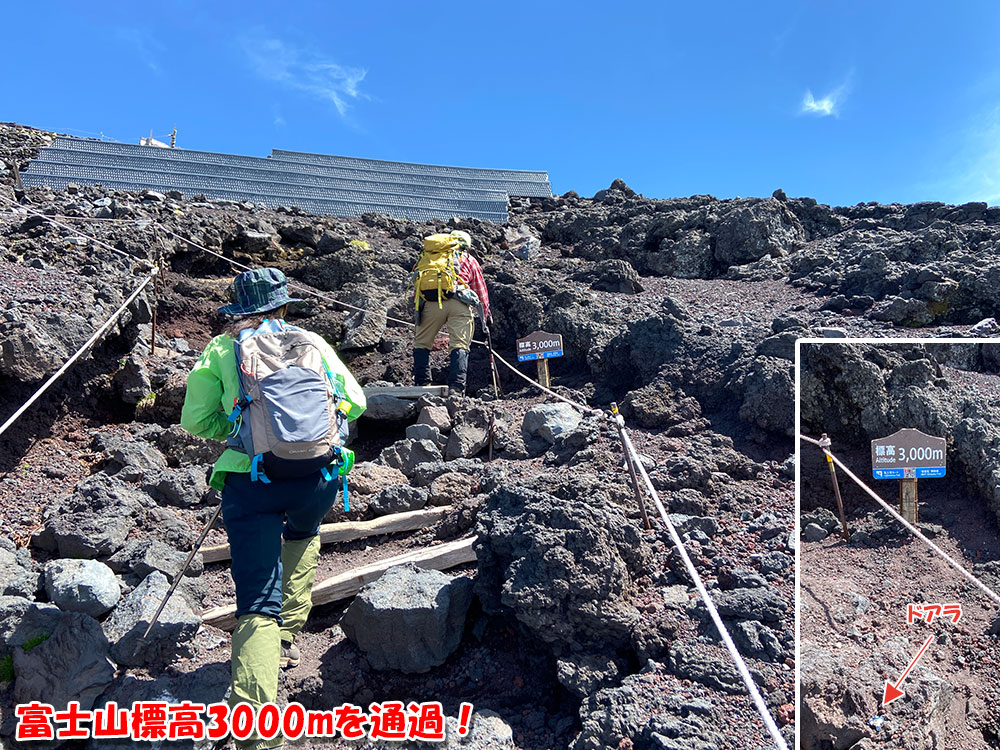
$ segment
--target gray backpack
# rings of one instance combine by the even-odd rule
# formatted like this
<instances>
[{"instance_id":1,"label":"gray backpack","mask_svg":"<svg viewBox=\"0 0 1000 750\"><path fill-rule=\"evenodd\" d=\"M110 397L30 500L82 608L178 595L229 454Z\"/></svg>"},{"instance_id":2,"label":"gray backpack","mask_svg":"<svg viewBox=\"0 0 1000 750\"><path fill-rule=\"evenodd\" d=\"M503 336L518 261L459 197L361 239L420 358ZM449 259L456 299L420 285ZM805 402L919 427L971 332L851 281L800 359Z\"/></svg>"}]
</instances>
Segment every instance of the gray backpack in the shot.
<instances>
[{"instance_id":1,"label":"gray backpack","mask_svg":"<svg viewBox=\"0 0 1000 750\"><path fill-rule=\"evenodd\" d=\"M327 467L335 463L343 465L341 446L347 429L347 404L343 402L345 390L342 376L334 377L324 361L318 335L275 320L266 322L255 330L245 330L233 344L239 373L240 395L228 420L234 425L227 444L251 456L251 480L268 483L273 479L298 478L321 470L328 480L332 478Z\"/></svg>"}]
</instances>

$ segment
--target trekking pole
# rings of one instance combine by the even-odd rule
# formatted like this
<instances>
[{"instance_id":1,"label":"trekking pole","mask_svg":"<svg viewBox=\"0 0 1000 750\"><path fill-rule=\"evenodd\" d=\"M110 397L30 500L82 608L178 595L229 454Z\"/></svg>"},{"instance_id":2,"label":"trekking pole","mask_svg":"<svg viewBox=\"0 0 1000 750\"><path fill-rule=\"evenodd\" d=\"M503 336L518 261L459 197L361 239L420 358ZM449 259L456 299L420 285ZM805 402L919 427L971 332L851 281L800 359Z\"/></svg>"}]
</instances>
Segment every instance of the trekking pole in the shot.
<instances>
[{"instance_id":1,"label":"trekking pole","mask_svg":"<svg viewBox=\"0 0 1000 750\"><path fill-rule=\"evenodd\" d=\"M647 513L644 500L644 495L640 489L636 470L632 454L625 439L624 428L616 419L615 424L622 440L625 459L630 475L639 505L646 530L651 530L651 525ZM612 402L611 407L611 413L616 416L620 413L616 402Z\"/></svg>"},{"instance_id":2,"label":"trekking pole","mask_svg":"<svg viewBox=\"0 0 1000 750\"><path fill-rule=\"evenodd\" d=\"M482 321L484 331L486 335L489 358L495 398L499 400L502 396L502 392L499 385L499 376L494 357L491 335L489 327L486 324L484 317Z\"/></svg>"},{"instance_id":3,"label":"trekking pole","mask_svg":"<svg viewBox=\"0 0 1000 750\"><path fill-rule=\"evenodd\" d=\"M220 503L195 542L191 551L178 574L176 575L172 584L160 604L149 625L140 640L145 640L161 614L171 596L177 587L211 529L221 514L222 506Z\"/></svg>"}]
</instances>

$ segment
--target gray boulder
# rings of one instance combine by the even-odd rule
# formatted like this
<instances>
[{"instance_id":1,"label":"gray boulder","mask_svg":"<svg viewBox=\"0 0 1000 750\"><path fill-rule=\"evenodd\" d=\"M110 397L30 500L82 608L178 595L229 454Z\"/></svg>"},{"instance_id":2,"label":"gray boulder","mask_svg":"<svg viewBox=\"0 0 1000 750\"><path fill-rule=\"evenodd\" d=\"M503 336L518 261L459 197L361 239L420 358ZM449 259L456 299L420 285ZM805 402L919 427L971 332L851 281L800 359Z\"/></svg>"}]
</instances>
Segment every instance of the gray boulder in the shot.
<instances>
[{"instance_id":1,"label":"gray boulder","mask_svg":"<svg viewBox=\"0 0 1000 750\"><path fill-rule=\"evenodd\" d=\"M448 438L444 453L447 460L452 460L460 458L471 458L483 450L487 445L489 437L489 428L490 416L488 411L480 406L465 411L456 417L456 422Z\"/></svg>"},{"instance_id":2,"label":"gray boulder","mask_svg":"<svg viewBox=\"0 0 1000 750\"><path fill-rule=\"evenodd\" d=\"M49 519L44 529L50 537L39 535L36 543L43 548L57 550L60 557L69 558L93 558L112 554L123 546L130 532L135 526L135 519L130 516L122 516L113 512L95 513L83 512L57 516Z\"/></svg>"},{"instance_id":3,"label":"gray boulder","mask_svg":"<svg viewBox=\"0 0 1000 750\"><path fill-rule=\"evenodd\" d=\"M369 504L369 508L376 516L380 516L421 509L427 504L428 492L420 487L413 487L408 484L400 484L391 486L379 492L374 496Z\"/></svg>"},{"instance_id":4,"label":"gray boulder","mask_svg":"<svg viewBox=\"0 0 1000 750\"><path fill-rule=\"evenodd\" d=\"M682 688L676 679L668 673L665 666L649 660L640 672L626 677L620 686L601 689L588 696L580 705L581 732L571 746L572 750L617 750L628 746L627 739L636 748L680 750L708 750L728 747L732 744L723 735L724 719L721 711L689 688Z\"/></svg>"},{"instance_id":5,"label":"gray boulder","mask_svg":"<svg viewBox=\"0 0 1000 750\"><path fill-rule=\"evenodd\" d=\"M43 636L50 636L64 615L55 605L33 602L26 598L18 596L0 596L0 641L7 650L22 645Z\"/></svg>"},{"instance_id":6,"label":"gray boulder","mask_svg":"<svg viewBox=\"0 0 1000 750\"><path fill-rule=\"evenodd\" d=\"M167 463L162 453L155 447L144 440L130 437L108 436L100 436L97 440L98 444L102 447L111 464L109 471L117 468L117 477L122 480L131 481L139 480L149 473L154 473L167 467Z\"/></svg>"},{"instance_id":7,"label":"gray boulder","mask_svg":"<svg viewBox=\"0 0 1000 750\"><path fill-rule=\"evenodd\" d=\"M555 404L546 404L534 407L526 413L522 422L522 432L528 437L539 437L551 445L555 443L558 437L575 429L579 424L582 418L581 414L569 404L557 403Z\"/></svg>"},{"instance_id":8,"label":"gray boulder","mask_svg":"<svg viewBox=\"0 0 1000 750\"><path fill-rule=\"evenodd\" d=\"M705 644L693 639L677 641L670 649L670 666L675 675L683 679L689 679L728 693L737 694L746 690L737 669L727 652L709 647Z\"/></svg>"},{"instance_id":9,"label":"gray boulder","mask_svg":"<svg viewBox=\"0 0 1000 750\"><path fill-rule=\"evenodd\" d=\"M387 323L387 312L383 309L372 309L374 310L355 311L349 314L344 321L340 350L346 351L370 348L377 346L385 335Z\"/></svg>"},{"instance_id":10,"label":"gray boulder","mask_svg":"<svg viewBox=\"0 0 1000 750\"><path fill-rule=\"evenodd\" d=\"M79 701L81 709L88 710L92 708L95 700L112 682L115 670L108 658L108 642L98 621L81 613L64 613L48 639L26 651L22 648L15 649L13 657L16 677L13 696L16 703L39 701L51 704L62 711L70 700Z\"/></svg>"},{"instance_id":11,"label":"gray boulder","mask_svg":"<svg viewBox=\"0 0 1000 750\"><path fill-rule=\"evenodd\" d=\"M56 340L40 329L29 319L12 322L0 322L0 374L7 375L23 382L31 382L38 381L57 368L67 355L64 347Z\"/></svg>"},{"instance_id":12,"label":"gray boulder","mask_svg":"<svg viewBox=\"0 0 1000 750\"><path fill-rule=\"evenodd\" d=\"M628 599L633 580L644 571L649 554L635 525L631 523L620 509L595 496L582 503L575 497L566 499L510 485L502 485L490 494L478 513L476 552L478 569L476 591L486 613L512 615L559 655L575 652L604 652L627 645L640 614Z\"/></svg>"},{"instance_id":13,"label":"gray boulder","mask_svg":"<svg viewBox=\"0 0 1000 750\"><path fill-rule=\"evenodd\" d=\"M121 666L153 666L168 663L176 658L178 651L195 636L201 624L201 619L193 613L183 597L176 595L171 597L148 637L143 641L142 636L170 586L163 573L153 572L121 602L104 624L104 629L111 646L111 658Z\"/></svg>"},{"instance_id":14,"label":"gray boulder","mask_svg":"<svg viewBox=\"0 0 1000 750\"><path fill-rule=\"evenodd\" d=\"M428 494L428 504L436 506L448 505L470 497L474 494L474 489L479 481L476 477L456 472L448 472L439 476L431 482Z\"/></svg>"},{"instance_id":15,"label":"gray boulder","mask_svg":"<svg viewBox=\"0 0 1000 750\"><path fill-rule=\"evenodd\" d=\"M367 408L363 416L367 420L382 422L400 422L412 419L417 410L417 402L413 400L400 398L390 394L376 394L368 397L367 402Z\"/></svg>"},{"instance_id":16,"label":"gray boulder","mask_svg":"<svg viewBox=\"0 0 1000 750\"><path fill-rule=\"evenodd\" d=\"M781 257L793 252L804 239L804 232L798 219L782 204L774 198L741 202L737 207L727 212L714 228L714 258L725 266L746 264L766 257Z\"/></svg>"},{"instance_id":17,"label":"gray boulder","mask_svg":"<svg viewBox=\"0 0 1000 750\"><path fill-rule=\"evenodd\" d=\"M458 733L459 725L458 720L451 716L445 717L445 727L446 739L442 742L418 741L372 741L364 746L370 750L433 750L437 749L486 750L515 750L518 746L514 743L512 729L500 716L485 708L472 714L468 733L464 737Z\"/></svg>"},{"instance_id":18,"label":"gray boulder","mask_svg":"<svg viewBox=\"0 0 1000 750\"><path fill-rule=\"evenodd\" d=\"M442 457L438 446L430 440L424 440L404 439L384 448L377 462L398 470L408 477L412 477L418 464L429 462L439 462Z\"/></svg>"},{"instance_id":19,"label":"gray boulder","mask_svg":"<svg viewBox=\"0 0 1000 750\"><path fill-rule=\"evenodd\" d=\"M32 598L39 588L39 573L32 564L30 558L26 555L19 557L19 553L0 547L0 594L6 595Z\"/></svg>"},{"instance_id":20,"label":"gray boulder","mask_svg":"<svg viewBox=\"0 0 1000 750\"><path fill-rule=\"evenodd\" d=\"M867 724L867 718L883 713L881 701L885 675L900 675L912 658L914 647L905 637L896 637L880 644L859 662L855 659L848 662L810 642L802 642L800 659L801 667L800 731L803 747L853 748L865 738L882 743L879 733ZM905 696L888 707L896 729L892 746L928 750L942 746L953 729L948 725L956 690L920 661L909 675L905 685Z\"/></svg>"},{"instance_id":21,"label":"gray boulder","mask_svg":"<svg viewBox=\"0 0 1000 750\"><path fill-rule=\"evenodd\" d=\"M405 431L405 437L410 439L419 440L430 440L438 445L443 449L447 442L447 438L435 427L428 424L417 423L407 427Z\"/></svg>"},{"instance_id":22,"label":"gray boulder","mask_svg":"<svg viewBox=\"0 0 1000 750\"><path fill-rule=\"evenodd\" d=\"M444 435L451 430L452 424L451 418L447 407L443 406L425 406L421 410L417 420L417 424L422 425L428 425L437 429Z\"/></svg>"},{"instance_id":23,"label":"gray boulder","mask_svg":"<svg viewBox=\"0 0 1000 750\"><path fill-rule=\"evenodd\" d=\"M408 564L390 568L377 580L364 586L344 615L341 625L347 637L363 651L372 667L378 670L394 669L407 673L421 673L441 664L457 649L463 632L466 614L472 598L473 581L465 577L452 578L438 571L426 570Z\"/></svg>"},{"instance_id":24,"label":"gray boulder","mask_svg":"<svg viewBox=\"0 0 1000 750\"><path fill-rule=\"evenodd\" d=\"M556 677L560 684L580 699L585 699L597 690L613 683L621 674L621 670L614 660L604 655L583 654L556 660Z\"/></svg>"},{"instance_id":25,"label":"gray boulder","mask_svg":"<svg viewBox=\"0 0 1000 750\"><path fill-rule=\"evenodd\" d=\"M788 604L775 590L765 587L755 587L753 588L740 588L729 591L723 591L713 595L713 599L719 612L723 617L753 620L764 622L778 622L788 609ZM705 606L699 602L700 607Z\"/></svg>"},{"instance_id":26,"label":"gray boulder","mask_svg":"<svg viewBox=\"0 0 1000 750\"><path fill-rule=\"evenodd\" d=\"M114 381L123 402L129 404L136 404L152 392L152 387L148 372L142 359L139 355L133 354L126 358L124 366L114 375Z\"/></svg>"},{"instance_id":27,"label":"gray boulder","mask_svg":"<svg viewBox=\"0 0 1000 750\"><path fill-rule=\"evenodd\" d=\"M191 671L182 672L159 673L153 680L126 671L96 699L95 707L102 707L113 701L119 707L128 707L138 702L160 701L172 704L188 701L198 704L208 704L225 702L230 686L230 664L226 661L205 664ZM143 742L141 746L150 750L214 750L217 744L216 740L201 740L181 739ZM133 750L138 744L130 739L117 739L101 738L89 740L85 746L89 750Z\"/></svg>"},{"instance_id":28,"label":"gray boulder","mask_svg":"<svg viewBox=\"0 0 1000 750\"><path fill-rule=\"evenodd\" d=\"M588 274L594 278L590 288L601 291L635 294L643 291L639 275L628 261L617 259L607 259L597 263Z\"/></svg>"},{"instance_id":29,"label":"gray boulder","mask_svg":"<svg viewBox=\"0 0 1000 750\"><path fill-rule=\"evenodd\" d=\"M46 591L50 600L64 611L79 612L96 618L105 614L115 606L121 597L120 585L112 570L106 564L92 560L74 560L65 559L51 561L46 564L44 574Z\"/></svg>"},{"instance_id":30,"label":"gray boulder","mask_svg":"<svg viewBox=\"0 0 1000 750\"><path fill-rule=\"evenodd\" d=\"M200 505L209 490L205 467L193 466L185 466L180 468L155 471L146 475L142 483L143 489L153 498L160 503L178 507L194 507Z\"/></svg>"},{"instance_id":31,"label":"gray boulder","mask_svg":"<svg viewBox=\"0 0 1000 750\"><path fill-rule=\"evenodd\" d=\"M744 390L743 402L738 415L745 421L764 429L781 434L792 435L794 419L794 366L785 359L770 357L758 357L753 362L741 383Z\"/></svg>"},{"instance_id":32,"label":"gray boulder","mask_svg":"<svg viewBox=\"0 0 1000 750\"><path fill-rule=\"evenodd\" d=\"M163 574L172 582L181 569L187 557L186 554L158 540L132 540L107 560L107 564L113 571L123 574L133 574L144 580L151 572L158 571ZM204 568L201 556L196 554L185 574L192 577L199 576Z\"/></svg>"},{"instance_id":33,"label":"gray boulder","mask_svg":"<svg viewBox=\"0 0 1000 750\"><path fill-rule=\"evenodd\" d=\"M817 542L826 539L829 533L825 528L815 523L810 523L805 526L803 533L805 540L811 542Z\"/></svg>"}]
</instances>

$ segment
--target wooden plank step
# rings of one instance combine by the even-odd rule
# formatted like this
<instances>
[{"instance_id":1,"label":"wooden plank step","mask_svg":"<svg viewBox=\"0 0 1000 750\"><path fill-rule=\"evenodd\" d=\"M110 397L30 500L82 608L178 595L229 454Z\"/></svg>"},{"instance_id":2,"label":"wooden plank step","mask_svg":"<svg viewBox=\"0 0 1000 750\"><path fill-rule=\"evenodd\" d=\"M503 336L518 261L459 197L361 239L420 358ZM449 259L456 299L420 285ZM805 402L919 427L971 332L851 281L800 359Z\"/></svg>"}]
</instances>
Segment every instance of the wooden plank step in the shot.
<instances>
[{"instance_id":1,"label":"wooden plank step","mask_svg":"<svg viewBox=\"0 0 1000 750\"><path fill-rule=\"evenodd\" d=\"M367 521L330 523L321 525L319 533L322 544L350 541L371 536L417 530L432 524L444 517L450 509L450 505L393 514ZM230 544L223 544L201 548L203 563L213 563L231 559Z\"/></svg>"},{"instance_id":2,"label":"wooden plank step","mask_svg":"<svg viewBox=\"0 0 1000 750\"><path fill-rule=\"evenodd\" d=\"M399 398L416 399L424 395L431 395L444 397L448 397L448 386L443 386L434 385L432 386L366 386L362 388L367 398L373 395L392 395Z\"/></svg>"},{"instance_id":3,"label":"wooden plank step","mask_svg":"<svg viewBox=\"0 0 1000 750\"><path fill-rule=\"evenodd\" d=\"M443 570L477 560L473 547L475 537L455 541L412 551L350 570L334 576L314 585L312 595L313 605L330 603L352 597L366 584L379 578L385 571L394 566L410 562L427 569ZM234 630L237 624L235 616L236 605L228 605L207 610L202 616L203 623L225 630Z\"/></svg>"}]
</instances>

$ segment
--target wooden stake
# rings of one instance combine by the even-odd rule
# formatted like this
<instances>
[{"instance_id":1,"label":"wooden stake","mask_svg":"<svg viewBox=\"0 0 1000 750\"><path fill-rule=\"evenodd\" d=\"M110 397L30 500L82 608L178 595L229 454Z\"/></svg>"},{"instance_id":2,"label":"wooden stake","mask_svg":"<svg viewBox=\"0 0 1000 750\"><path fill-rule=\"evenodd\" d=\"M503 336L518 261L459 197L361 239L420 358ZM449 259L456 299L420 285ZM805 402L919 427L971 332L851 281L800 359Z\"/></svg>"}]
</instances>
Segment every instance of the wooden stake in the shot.
<instances>
[{"instance_id":1,"label":"wooden stake","mask_svg":"<svg viewBox=\"0 0 1000 750\"><path fill-rule=\"evenodd\" d=\"M646 530L650 530L651 526L645 505L644 496L639 484L636 469L630 452L627 445L623 431L623 426L616 421L616 425L622 440L624 454L627 467L629 471L637 501L639 505ZM618 407L616 402L612 402L611 407L612 414L618 416Z\"/></svg>"},{"instance_id":2,"label":"wooden stake","mask_svg":"<svg viewBox=\"0 0 1000 750\"><path fill-rule=\"evenodd\" d=\"M823 448L830 472L840 519L841 525L841 533L844 541L850 542L850 535L848 529L835 467L832 457L829 451L830 441L829 436L825 433L821 435L820 442Z\"/></svg>"},{"instance_id":3,"label":"wooden stake","mask_svg":"<svg viewBox=\"0 0 1000 750\"><path fill-rule=\"evenodd\" d=\"M900 513L909 523L916 524L918 521L918 504L917 479L913 478L900 479L899 498L899 503Z\"/></svg>"},{"instance_id":4,"label":"wooden stake","mask_svg":"<svg viewBox=\"0 0 1000 750\"><path fill-rule=\"evenodd\" d=\"M443 518L450 511L450 506L445 506L393 514L368 521L331 523L322 525L319 532L321 544L350 541L371 536L417 530L425 527ZM203 563L211 563L231 560L230 544L223 544L202 548Z\"/></svg>"},{"instance_id":5,"label":"wooden stake","mask_svg":"<svg viewBox=\"0 0 1000 750\"><path fill-rule=\"evenodd\" d=\"M413 551L351 570L334 576L314 585L312 593L313 605L325 604L349 598L357 594L362 586L379 578L385 571L394 566L411 562L424 569L443 570L477 560L473 547L475 537L464 539ZM207 610L202 616L203 623L225 630L234 630L237 624L234 604Z\"/></svg>"},{"instance_id":6,"label":"wooden stake","mask_svg":"<svg viewBox=\"0 0 1000 750\"><path fill-rule=\"evenodd\" d=\"M537 368L538 382L543 386L547 388L551 388L549 372L548 360L544 358L540 358L536 360Z\"/></svg>"}]
</instances>

